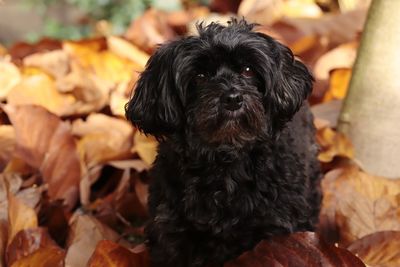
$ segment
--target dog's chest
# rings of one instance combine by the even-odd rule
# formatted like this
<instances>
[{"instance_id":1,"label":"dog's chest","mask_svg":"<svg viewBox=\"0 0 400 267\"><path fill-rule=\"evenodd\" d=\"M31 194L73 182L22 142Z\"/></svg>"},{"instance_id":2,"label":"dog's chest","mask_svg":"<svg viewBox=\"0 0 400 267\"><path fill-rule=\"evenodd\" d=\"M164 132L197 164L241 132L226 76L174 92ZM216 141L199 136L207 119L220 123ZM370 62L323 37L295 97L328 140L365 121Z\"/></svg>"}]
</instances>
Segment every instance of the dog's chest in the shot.
<instances>
[{"instance_id":1,"label":"dog's chest","mask_svg":"<svg viewBox=\"0 0 400 267\"><path fill-rule=\"evenodd\" d=\"M270 202L267 195L260 191L259 184L259 175L265 175L265 173L259 173L256 175L254 166L247 166L244 164L239 164L235 166L219 167L202 172L187 173L188 177L184 186L183 199L183 212L185 217L189 221L199 230L204 230L218 232L228 231L238 225L244 223L248 217L260 216L259 211L264 209L268 202Z\"/></svg>"}]
</instances>

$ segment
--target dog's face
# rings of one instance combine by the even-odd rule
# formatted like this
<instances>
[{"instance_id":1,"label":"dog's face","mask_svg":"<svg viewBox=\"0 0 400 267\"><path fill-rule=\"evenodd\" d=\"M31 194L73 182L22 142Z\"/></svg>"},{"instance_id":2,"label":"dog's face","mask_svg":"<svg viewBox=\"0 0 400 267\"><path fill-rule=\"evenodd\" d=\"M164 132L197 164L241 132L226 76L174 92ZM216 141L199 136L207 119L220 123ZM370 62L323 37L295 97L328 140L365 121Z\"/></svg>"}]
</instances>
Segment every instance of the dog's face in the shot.
<instances>
[{"instance_id":1,"label":"dog's face","mask_svg":"<svg viewBox=\"0 0 400 267\"><path fill-rule=\"evenodd\" d=\"M305 66L294 58L290 50L268 36L252 31L253 26L243 21L238 22L233 19L227 27L214 23L204 27L198 26L199 36L192 36L161 46L150 59L136 86L134 96L126 106L127 117L142 131L160 138L176 134L191 135L211 144L231 144L241 146L258 138L276 134L297 111L312 90L312 77Z\"/></svg>"}]
</instances>

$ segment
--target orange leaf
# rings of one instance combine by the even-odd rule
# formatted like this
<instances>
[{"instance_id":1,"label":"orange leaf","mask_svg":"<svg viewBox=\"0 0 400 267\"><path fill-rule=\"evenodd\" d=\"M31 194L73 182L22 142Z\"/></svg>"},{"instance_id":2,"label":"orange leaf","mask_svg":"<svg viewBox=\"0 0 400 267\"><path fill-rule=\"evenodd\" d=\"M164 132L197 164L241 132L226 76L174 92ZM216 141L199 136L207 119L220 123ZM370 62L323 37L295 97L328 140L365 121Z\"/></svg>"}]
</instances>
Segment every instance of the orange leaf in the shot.
<instances>
[{"instance_id":1,"label":"orange leaf","mask_svg":"<svg viewBox=\"0 0 400 267\"><path fill-rule=\"evenodd\" d=\"M322 128L317 131L317 141L321 147L321 151L319 155L318 154L318 159L322 162L331 162L335 156L340 156L350 158L354 158L354 153L353 146L343 133L336 132L329 128Z\"/></svg>"},{"instance_id":2,"label":"orange leaf","mask_svg":"<svg viewBox=\"0 0 400 267\"><path fill-rule=\"evenodd\" d=\"M80 159L76 149L76 145L71 133L69 124L61 121L57 116L38 106L23 106L15 107L11 105L1 105L9 117L15 129L17 146L15 153L22 159L41 172L44 180L48 185L48 193L51 199L64 199L67 206L72 209L78 199L78 188L81 174L80 163Z\"/></svg>"},{"instance_id":3,"label":"orange leaf","mask_svg":"<svg viewBox=\"0 0 400 267\"><path fill-rule=\"evenodd\" d=\"M236 259L224 264L224 267L262 267L266 266L287 267L317 267L321 266L326 267L360 267L365 266L359 259L348 251L328 244L318 238L314 233L307 232L297 233L289 235L274 237L270 240L261 241L253 250L244 253Z\"/></svg>"},{"instance_id":4,"label":"orange leaf","mask_svg":"<svg viewBox=\"0 0 400 267\"><path fill-rule=\"evenodd\" d=\"M347 69L341 68L343 69L336 69L330 72L330 84L329 88L324 97L323 102L327 102L336 99L344 99L347 93L347 89L349 85L351 76L352 75L352 71L351 69Z\"/></svg>"},{"instance_id":5,"label":"orange leaf","mask_svg":"<svg viewBox=\"0 0 400 267\"><path fill-rule=\"evenodd\" d=\"M141 252L137 253L132 252L125 248L111 241L107 240L103 240L98 243L95 250L88 263L87 267L144 267L149 266L149 262L148 257L146 251L142 250Z\"/></svg>"},{"instance_id":6,"label":"orange leaf","mask_svg":"<svg viewBox=\"0 0 400 267\"><path fill-rule=\"evenodd\" d=\"M70 60L68 55L65 51L61 50L54 50L54 51L38 53L34 54L28 56L23 59L23 64L26 66L31 66L40 68L50 74L55 78L59 78L66 75L69 71L70 67Z\"/></svg>"},{"instance_id":7,"label":"orange leaf","mask_svg":"<svg viewBox=\"0 0 400 267\"><path fill-rule=\"evenodd\" d=\"M8 230L9 228L8 243L10 244L16 235L19 231L37 227L38 225L38 220L37 215L33 208L29 207L10 193L8 197L8 215L9 225Z\"/></svg>"},{"instance_id":8,"label":"orange leaf","mask_svg":"<svg viewBox=\"0 0 400 267\"><path fill-rule=\"evenodd\" d=\"M8 93L7 98L7 103L14 105L26 105L33 104L41 106L54 113L58 115L63 115L70 114L70 106L75 102L75 98L71 95L67 94L62 94L57 91L54 80L51 79L47 74L43 73L38 73L34 75L29 75L23 76L22 81L17 85Z\"/></svg>"},{"instance_id":9,"label":"orange leaf","mask_svg":"<svg viewBox=\"0 0 400 267\"><path fill-rule=\"evenodd\" d=\"M56 243L52 240L48 233L46 229L42 228L28 228L30 229L25 229L18 232L13 239L7 248L7 260L8 266L21 259L33 253L41 248L48 248L57 247Z\"/></svg>"},{"instance_id":10,"label":"orange leaf","mask_svg":"<svg viewBox=\"0 0 400 267\"><path fill-rule=\"evenodd\" d=\"M40 248L35 252L13 263L11 266L12 267L65 267L64 262L65 252L61 249L57 247L52 247L48 248Z\"/></svg>"},{"instance_id":11,"label":"orange leaf","mask_svg":"<svg viewBox=\"0 0 400 267\"><path fill-rule=\"evenodd\" d=\"M389 267L396 267L400 266L400 231L384 231L382 232L377 232L366 236L356 241L349 246L348 249L359 257L367 264L370 266Z\"/></svg>"},{"instance_id":12,"label":"orange leaf","mask_svg":"<svg viewBox=\"0 0 400 267\"><path fill-rule=\"evenodd\" d=\"M0 170L2 170L11 159L15 148L15 133L14 128L10 125L0 125Z\"/></svg>"}]
</instances>

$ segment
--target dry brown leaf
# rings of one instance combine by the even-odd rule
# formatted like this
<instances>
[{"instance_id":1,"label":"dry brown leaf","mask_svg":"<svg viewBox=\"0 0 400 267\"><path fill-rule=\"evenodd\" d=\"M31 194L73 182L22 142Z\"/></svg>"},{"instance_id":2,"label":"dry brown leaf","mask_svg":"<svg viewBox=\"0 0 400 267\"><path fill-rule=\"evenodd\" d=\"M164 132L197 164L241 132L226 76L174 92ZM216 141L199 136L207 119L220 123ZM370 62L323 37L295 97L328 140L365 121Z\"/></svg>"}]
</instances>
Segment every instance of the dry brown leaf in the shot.
<instances>
[{"instance_id":1,"label":"dry brown leaf","mask_svg":"<svg viewBox=\"0 0 400 267\"><path fill-rule=\"evenodd\" d=\"M12 57L13 61L19 62L19 64L21 60L27 56L35 53L52 51L53 50L57 50L61 48L61 42L58 40L56 40L45 38L34 44L24 43L26 42L20 42L15 44L9 49L9 53Z\"/></svg>"},{"instance_id":2,"label":"dry brown leaf","mask_svg":"<svg viewBox=\"0 0 400 267\"><path fill-rule=\"evenodd\" d=\"M0 45L0 56L3 56L7 54L8 52L6 48L1 44Z\"/></svg>"},{"instance_id":3,"label":"dry brown leaf","mask_svg":"<svg viewBox=\"0 0 400 267\"><path fill-rule=\"evenodd\" d=\"M145 267L149 266L149 261L148 256L146 251L142 249L142 251L135 253L111 241L107 240L102 240L97 244L96 249L91 257L87 266L90 267Z\"/></svg>"},{"instance_id":4,"label":"dry brown leaf","mask_svg":"<svg viewBox=\"0 0 400 267\"><path fill-rule=\"evenodd\" d=\"M150 56L131 43L119 37L114 36L111 36L107 37L107 42L109 50L117 55L121 57L126 58L133 62L137 63L139 67L141 67L143 70Z\"/></svg>"},{"instance_id":5,"label":"dry brown leaf","mask_svg":"<svg viewBox=\"0 0 400 267\"><path fill-rule=\"evenodd\" d=\"M315 124L318 131L319 130L329 127L332 128L336 128L343 101L339 100L333 100L331 101L322 103L312 106L311 109L315 119L314 123L315 122L319 120L319 125Z\"/></svg>"},{"instance_id":6,"label":"dry brown leaf","mask_svg":"<svg viewBox=\"0 0 400 267\"><path fill-rule=\"evenodd\" d=\"M15 147L15 132L13 126L9 125L0 125L0 170L3 170L6 165L12 158Z\"/></svg>"},{"instance_id":7,"label":"dry brown leaf","mask_svg":"<svg viewBox=\"0 0 400 267\"><path fill-rule=\"evenodd\" d=\"M377 232L366 236L352 243L348 248L351 252L355 254L360 258L367 264L372 267L396 267L400 266L400 231L384 231L382 232Z\"/></svg>"},{"instance_id":8,"label":"dry brown leaf","mask_svg":"<svg viewBox=\"0 0 400 267\"><path fill-rule=\"evenodd\" d=\"M148 165L141 160L122 160L120 161L111 161L107 163L107 164L116 168L124 170L125 169L131 169L135 170L139 173L141 172L149 169L149 165Z\"/></svg>"},{"instance_id":9,"label":"dry brown leaf","mask_svg":"<svg viewBox=\"0 0 400 267\"><path fill-rule=\"evenodd\" d=\"M120 83L111 93L110 99L110 103L109 103L112 114L116 116L123 117L125 118L125 106L129 100L129 98L132 93L132 88L134 88L137 81L139 77L139 72L134 72L132 78L129 82L124 83Z\"/></svg>"},{"instance_id":10,"label":"dry brown leaf","mask_svg":"<svg viewBox=\"0 0 400 267\"><path fill-rule=\"evenodd\" d=\"M70 68L70 62L69 55L63 50L54 50L54 51L38 53L34 54L28 56L23 59L23 64L26 66L38 67L50 74L55 78L60 78L64 76L69 72Z\"/></svg>"},{"instance_id":11,"label":"dry brown leaf","mask_svg":"<svg viewBox=\"0 0 400 267\"><path fill-rule=\"evenodd\" d=\"M323 38L324 42L330 46L328 47L334 47L340 44L351 42L357 39L359 33L362 31L366 16L366 10L357 10L345 13L338 14L326 15L318 19L312 18L283 18L278 23L287 27L291 27L304 36L318 36Z\"/></svg>"},{"instance_id":12,"label":"dry brown leaf","mask_svg":"<svg viewBox=\"0 0 400 267\"><path fill-rule=\"evenodd\" d=\"M98 242L105 239L113 241L117 241L120 237L117 233L107 227L94 218L87 215L78 215L72 222L71 228L70 235L68 239L68 247L67 254L65 260L66 266L81 267L86 267L89 260L95 249Z\"/></svg>"},{"instance_id":13,"label":"dry brown leaf","mask_svg":"<svg viewBox=\"0 0 400 267\"><path fill-rule=\"evenodd\" d=\"M175 34L171 28L167 23L167 16L164 12L154 9L148 9L143 15L132 22L125 35L126 38L130 40L135 44L141 49L148 53L152 53L158 45L163 43L174 38Z\"/></svg>"},{"instance_id":14,"label":"dry brown leaf","mask_svg":"<svg viewBox=\"0 0 400 267\"><path fill-rule=\"evenodd\" d=\"M86 122L80 119L73 122L72 129L74 135L81 137L81 139L78 144L83 150L85 154L85 161L89 167L90 166L104 163L111 160L119 160L128 158L132 147L133 127L125 120L112 117L98 113L88 115Z\"/></svg>"},{"instance_id":15,"label":"dry brown leaf","mask_svg":"<svg viewBox=\"0 0 400 267\"><path fill-rule=\"evenodd\" d=\"M155 138L151 136L147 136L138 131L137 130L134 136L134 145L132 149L132 152L136 152L143 161L150 166L154 161L156 157L157 153L157 151L158 143Z\"/></svg>"},{"instance_id":16,"label":"dry brown leaf","mask_svg":"<svg viewBox=\"0 0 400 267\"><path fill-rule=\"evenodd\" d=\"M10 266L15 262L33 253L41 248L46 248L57 247L56 243L52 240L45 228L31 228L27 229L24 229L18 232L7 248L7 265Z\"/></svg>"},{"instance_id":17,"label":"dry brown leaf","mask_svg":"<svg viewBox=\"0 0 400 267\"><path fill-rule=\"evenodd\" d=\"M29 255L13 263L11 266L12 267L65 267L64 262L65 252L61 249L54 246L49 248L41 248Z\"/></svg>"},{"instance_id":18,"label":"dry brown leaf","mask_svg":"<svg viewBox=\"0 0 400 267\"><path fill-rule=\"evenodd\" d=\"M317 140L321 148L318 158L321 162L327 163L332 161L334 157L338 156L345 157L350 159L354 157L354 150L352 145L347 137L342 133L336 132L330 128L324 128L317 131Z\"/></svg>"},{"instance_id":19,"label":"dry brown leaf","mask_svg":"<svg viewBox=\"0 0 400 267\"><path fill-rule=\"evenodd\" d=\"M9 193L8 198L8 231L9 229L8 238L8 244L10 244L18 232L26 229L38 227L38 220L37 215L34 209L28 206L14 196L13 194Z\"/></svg>"},{"instance_id":20,"label":"dry brown leaf","mask_svg":"<svg viewBox=\"0 0 400 267\"><path fill-rule=\"evenodd\" d=\"M23 76L21 82L17 85L8 93L7 100L8 103L14 105L30 105L32 104L41 106L54 113L58 115L63 115L70 114L70 106L75 102L75 98L71 95L67 94L62 94L57 91L54 80L47 75L43 73L40 74Z\"/></svg>"},{"instance_id":21,"label":"dry brown leaf","mask_svg":"<svg viewBox=\"0 0 400 267\"><path fill-rule=\"evenodd\" d=\"M321 216L326 216L326 220L337 226L340 236L340 243L346 245L366 235L379 231L395 230L400 231L400 181L392 180L380 177L369 175L361 171L356 166L348 166L339 173L339 175L327 177L322 181L322 187L324 194Z\"/></svg>"},{"instance_id":22,"label":"dry brown leaf","mask_svg":"<svg viewBox=\"0 0 400 267\"><path fill-rule=\"evenodd\" d=\"M21 80L21 74L18 68L12 63L9 60L0 58L0 101L5 99L14 86L16 86Z\"/></svg>"},{"instance_id":23,"label":"dry brown leaf","mask_svg":"<svg viewBox=\"0 0 400 267\"><path fill-rule=\"evenodd\" d=\"M2 107L9 117L15 129L16 135L16 155L40 171L44 180L48 185L48 193L51 199L64 199L68 208L72 208L78 200L78 188L81 174L80 159L76 149L75 141L71 133L70 125L60 120L57 116L38 106L23 106L15 107L11 105L2 105Z\"/></svg>"},{"instance_id":24,"label":"dry brown leaf","mask_svg":"<svg viewBox=\"0 0 400 267\"><path fill-rule=\"evenodd\" d=\"M283 10L284 2L283 0L245 0L241 2L238 11L238 15L241 16L246 17L246 19L256 23L269 25L281 18L283 14Z\"/></svg>"},{"instance_id":25,"label":"dry brown leaf","mask_svg":"<svg viewBox=\"0 0 400 267\"><path fill-rule=\"evenodd\" d=\"M266 266L283 267L361 267L366 266L358 258L345 249L335 247L326 243L313 233L309 232L300 232L289 235L273 237L273 239L261 241L253 250L244 253L236 259L225 263L223 267L262 267Z\"/></svg>"},{"instance_id":26,"label":"dry brown leaf","mask_svg":"<svg viewBox=\"0 0 400 267\"><path fill-rule=\"evenodd\" d=\"M352 68L355 60L358 47L359 43L356 41L352 41L354 42L347 43L339 46L331 50L325 54L320 57L317 61L314 67L314 74L316 79L323 80L327 80L330 76L330 72L336 69L344 69L342 68L348 69Z\"/></svg>"},{"instance_id":27,"label":"dry brown leaf","mask_svg":"<svg viewBox=\"0 0 400 267\"><path fill-rule=\"evenodd\" d=\"M344 99L347 93L347 89L349 85L352 73L352 70L347 68L344 68L340 69L336 69L332 71L331 70L330 79L330 86L323 99L323 102L327 102L333 100L339 100Z\"/></svg>"},{"instance_id":28,"label":"dry brown leaf","mask_svg":"<svg viewBox=\"0 0 400 267\"><path fill-rule=\"evenodd\" d=\"M316 4L314 0L289 0L284 2L283 9L283 15L287 17L299 17L318 18L322 16L323 15L322 11L318 5Z\"/></svg>"},{"instance_id":29,"label":"dry brown leaf","mask_svg":"<svg viewBox=\"0 0 400 267\"><path fill-rule=\"evenodd\" d=\"M59 91L65 93L67 92L72 94L76 100L73 104L69 106L68 113L64 115L73 114L86 114L94 111L98 111L105 107L109 100L109 94L112 87L113 86L111 82L101 80L94 73L89 73L78 64L72 62L71 67L71 72L67 75L61 78L56 81L56 86Z\"/></svg>"}]
</instances>

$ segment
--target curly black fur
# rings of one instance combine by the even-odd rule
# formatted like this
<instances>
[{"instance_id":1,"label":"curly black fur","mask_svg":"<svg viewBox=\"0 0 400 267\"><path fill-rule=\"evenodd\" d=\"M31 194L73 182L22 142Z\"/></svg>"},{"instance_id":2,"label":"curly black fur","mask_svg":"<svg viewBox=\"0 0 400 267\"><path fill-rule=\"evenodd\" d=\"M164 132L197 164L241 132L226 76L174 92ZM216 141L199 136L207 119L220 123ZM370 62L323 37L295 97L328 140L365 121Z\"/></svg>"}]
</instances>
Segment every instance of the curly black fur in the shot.
<instances>
[{"instance_id":1,"label":"curly black fur","mask_svg":"<svg viewBox=\"0 0 400 267\"><path fill-rule=\"evenodd\" d=\"M252 30L254 25L241 21L232 20L227 27L214 23L207 26L198 25L199 36L190 36L161 46L150 59L137 84L134 95L126 107L127 118L144 133L156 136L160 142L158 155L152 170L154 181L151 186L149 204L150 219L146 231L153 264L158 266L199 267L208 264L218 265L251 248L262 239L278 234L312 230L317 221L321 198L319 188L319 164L316 158L318 148L314 139L314 129L310 112L305 100L312 90L312 76L304 65L294 58L290 50L270 37Z\"/></svg>"}]
</instances>

